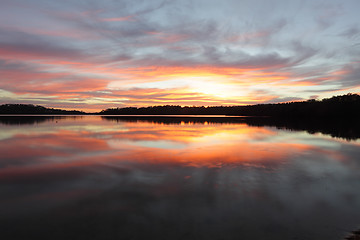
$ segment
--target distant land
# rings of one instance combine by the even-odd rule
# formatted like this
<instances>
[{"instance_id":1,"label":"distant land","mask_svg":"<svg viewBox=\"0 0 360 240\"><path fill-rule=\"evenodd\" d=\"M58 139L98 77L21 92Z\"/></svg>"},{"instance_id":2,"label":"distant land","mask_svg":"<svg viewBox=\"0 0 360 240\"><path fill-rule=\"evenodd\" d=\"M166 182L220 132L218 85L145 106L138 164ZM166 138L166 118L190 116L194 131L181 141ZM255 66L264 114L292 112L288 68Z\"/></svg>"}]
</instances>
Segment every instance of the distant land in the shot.
<instances>
[{"instance_id":1,"label":"distant land","mask_svg":"<svg viewBox=\"0 0 360 240\"><path fill-rule=\"evenodd\" d=\"M42 106L29 104L3 104L5 105L0 105L0 114L28 114L55 115L77 115L86 114L85 112L74 110L69 111L60 109L48 108Z\"/></svg>"},{"instance_id":2,"label":"distant land","mask_svg":"<svg viewBox=\"0 0 360 240\"><path fill-rule=\"evenodd\" d=\"M356 118L360 117L360 95L349 93L349 94L318 100L313 99L299 102L291 102L272 104L262 104L242 106L215 106L207 107L201 106L183 107L175 105L154 106L135 108L137 107L111 108L95 113L87 113L75 110L71 111L58 109L48 108L41 106L25 104L8 104L0 105L0 114L26 114L67 115L83 115L87 114L108 115L220 115L243 116L256 116L283 117L331 118Z\"/></svg>"}]
</instances>

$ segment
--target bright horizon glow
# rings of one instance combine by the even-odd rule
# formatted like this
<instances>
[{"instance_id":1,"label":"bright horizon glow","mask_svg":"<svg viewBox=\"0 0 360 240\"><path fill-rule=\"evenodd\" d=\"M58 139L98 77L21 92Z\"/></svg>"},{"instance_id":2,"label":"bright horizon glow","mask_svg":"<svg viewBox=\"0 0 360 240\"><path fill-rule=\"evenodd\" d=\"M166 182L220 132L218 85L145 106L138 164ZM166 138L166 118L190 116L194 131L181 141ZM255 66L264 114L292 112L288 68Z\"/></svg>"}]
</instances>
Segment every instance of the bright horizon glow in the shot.
<instances>
[{"instance_id":1,"label":"bright horizon glow","mask_svg":"<svg viewBox=\"0 0 360 240\"><path fill-rule=\"evenodd\" d=\"M360 2L356 0L342 1L338 0L320 1L284 1L247 0L241 1L227 0L220 2L213 0L203 1L175 0L171 1L151 0L139 3L130 0L97 2L86 0L81 3L37 0L29 2L24 0L3 0L0 14L0 104L17 103L41 105L54 108L73 109L92 112L113 107L168 105L197 106L241 105L319 99L350 93L360 93L360 20L356 10L360 8Z\"/></svg>"}]
</instances>

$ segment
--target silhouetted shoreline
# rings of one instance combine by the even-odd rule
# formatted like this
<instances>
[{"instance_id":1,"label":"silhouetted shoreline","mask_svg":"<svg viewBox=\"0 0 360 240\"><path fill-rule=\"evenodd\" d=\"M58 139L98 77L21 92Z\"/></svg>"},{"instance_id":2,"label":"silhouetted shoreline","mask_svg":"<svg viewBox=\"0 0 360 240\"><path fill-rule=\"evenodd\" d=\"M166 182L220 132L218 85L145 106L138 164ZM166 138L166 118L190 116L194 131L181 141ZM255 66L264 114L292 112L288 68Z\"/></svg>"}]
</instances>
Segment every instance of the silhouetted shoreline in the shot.
<instances>
[{"instance_id":1,"label":"silhouetted shoreline","mask_svg":"<svg viewBox=\"0 0 360 240\"><path fill-rule=\"evenodd\" d=\"M86 113L82 111L73 110L71 111L59 109L48 108L41 106L18 104L8 104L0 105L0 114L38 114L61 115L87 115L91 114L100 115L217 115L240 116L258 116L296 118L303 118L340 119L360 118L360 96L357 94L349 94L339 96L335 96L331 98L320 100L311 100L299 102L292 102L272 104L262 104L242 106L212 106L208 107L200 106L185 107L174 105L139 107L111 108L95 113Z\"/></svg>"},{"instance_id":2,"label":"silhouetted shoreline","mask_svg":"<svg viewBox=\"0 0 360 240\"><path fill-rule=\"evenodd\" d=\"M82 112L84 111L71 110L64 110L60 109L48 108L42 106L29 104L3 104L5 105L0 105L0 114L4 115L21 114L43 115L85 115L88 113Z\"/></svg>"},{"instance_id":3,"label":"silhouetted shoreline","mask_svg":"<svg viewBox=\"0 0 360 240\"><path fill-rule=\"evenodd\" d=\"M186 107L166 105L167 106L156 106L136 108L135 107L119 108L112 108L101 111L99 114L104 115L218 115L241 116L260 116L277 117L296 118L300 117L305 118L345 118L360 117L360 96L356 94L346 94L348 95L337 96L319 101L315 100L311 100L299 102L292 102L273 104L262 104L243 106L216 106L208 107L200 106Z\"/></svg>"}]
</instances>

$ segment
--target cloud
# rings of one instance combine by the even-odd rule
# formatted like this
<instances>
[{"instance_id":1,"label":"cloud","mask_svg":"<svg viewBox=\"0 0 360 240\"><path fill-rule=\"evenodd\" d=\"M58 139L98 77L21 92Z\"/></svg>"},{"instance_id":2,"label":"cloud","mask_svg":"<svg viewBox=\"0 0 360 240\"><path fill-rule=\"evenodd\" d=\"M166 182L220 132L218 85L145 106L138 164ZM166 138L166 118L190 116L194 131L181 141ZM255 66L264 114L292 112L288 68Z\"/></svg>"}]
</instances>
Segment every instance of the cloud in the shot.
<instances>
[{"instance_id":1,"label":"cloud","mask_svg":"<svg viewBox=\"0 0 360 240\"><path fill-rule=\"evenodd\" d=\"M360 33L360 28L359 30L358 26L351 26L353 27L349 27L339 34L339 36L341 36L345 37L349 39L354 39L358 37Z\"/></svg>"},{"instance_id":2,"label":"cloud","mask_svg":"<svg viewBox=\"0 0 360 240\"><path fill-rule=\"evenodd\" d=\"M335 23L335 19L340 16L344 15L344 9L342 4L341 3L337 4L331 3L317 3L316 5L315 3L315 8L318 12L320 14L316 16L316 21L318 25L321 30L324 30L330 27Z\"/></svg>"},{"instance_id":3,"label":"cloud","mask_svg":"<svg viewBox=\"0 0 360 240\"><path fill-rule=\"evenodd\" d=\"M339 81L343 87L349 87L360 86L360 62L354 62L354 63L346 65L343 69L338 72Z\"/></svg>"},{"instance_id":4,"label":"cloud","mask_svg":"<svg viewBox=\"0 0 360 240\"><path fill-rule=\"evenodd\" d=\"M134 16L124 16L126 17L121 17L109 18L105 18L101 19L101 21L110 22L115 22L130 21L135 21L134 18Z\"/></svg>"},{"instance_id":5,"label":"cloud","mask_svg":"<svg viewBox=\"0 0 360 240\"><path fill-rule=\"evenodd\" d=\"M32 60L47 59L85 59L90 57L79 49L68 46L64 46L60 44L52 42L48 40L37 35L29 34L28 33L11 30L1 29L0 27L0 50L1 58L12 59Z\"/></svg>"},{"instance_id":6,"label":"cloud","mask_svg":"<svg viewBox=\"0 0 360 240\"><path fill-rule=\"evenodd\" d=\"M0 10L0 65L1 77L0 88L25 100L53 98L53 104L72 102L86 98L86 104L108 105L115 102L120 104L157 104L175 102L172 96L178 97L182 104L227 104L248 103L255 99L261 102L272 99L304 98L333 89L357 87L357 41L359 34L357 22L352 20L352 4L346 3L337 4L331 3L321 4L317 1L312 3L276 1L271 4L262 0L260 5L250 1L238 1L226 0L223 5L215 1L166 1L156 0L136 2L127 0L117 1L102 1L88 0L80 2L62 2L36 1L31 4L20 0L15 3L7 2ZM268 93L256 98L249 98L251 92L273 88ZM191 90L186 84L179 84L180 79L198 81ZM158 89L159 95L144 94L145 88ZM194 96L177 95L177 89L186 89ZM204 83L208 92L201 88L199 83ZM148 103L140 94L148 97ZM116 85L117 89L109 87Z\"/></svg>"},{"instance_id":7,"label":"cloud","mask_svg":"<svg viewBox=\"0 0 360 240\"><path fill-rule=\"evenodd\" d=\"M0 83L0 88L7 91L18 94L35 94L45 96L60 96L65 94L72 95L78 92L88 92L106 88L108 81L104 80L81 76L64 72L53 72L41 69L42 65L26 64L21 62L5 60L0 60L0 72L2 81Z\"/></svg>"},{"instance_id":8,"label":"cloud","mask_svg":"<svg viewBox=\"0 0 360 240\"><path fill-rule=\"evenodd\" d=\"M266 101L266 103L281 103L286 102L301 101L305 100L307 99L296 97L279 97L277 98L271 99L270 101Z\"/></svg>"}]
</instances>

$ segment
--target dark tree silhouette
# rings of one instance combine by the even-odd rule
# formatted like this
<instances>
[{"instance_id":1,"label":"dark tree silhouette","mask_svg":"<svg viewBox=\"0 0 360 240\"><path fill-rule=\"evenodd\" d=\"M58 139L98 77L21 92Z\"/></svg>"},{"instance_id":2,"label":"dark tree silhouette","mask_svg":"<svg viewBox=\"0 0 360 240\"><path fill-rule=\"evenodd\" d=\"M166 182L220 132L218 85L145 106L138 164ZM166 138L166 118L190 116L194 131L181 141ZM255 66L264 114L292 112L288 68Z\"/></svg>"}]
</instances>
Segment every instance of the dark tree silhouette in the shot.
<instances>
[{"instance_id":1,"label":"dark tree silhouette","mask_svg":"<svg viewBox=\"0 0 360 240\"><path fill-rule=\"evenodd\" d=\"M183 107L176 105L155 106L135 108L136 107L116 108L110 108L102 111L98 114L105 115L224 115L247 116L260 116L283 117L296 118L300 117L313 118L341 118L360 117L360 95L348 93L347 95L337 96L319 101L315 100L311 100L299 102L292 102L273 104L263 104L243 106L227 106L199 107L195 106L191 107Z\"/></svg>"},{"instance_id":2,"label":"dark tree silhouette","mask_svg":"<svg viewBox=\"0 0 360 240\"><path fill-rule=\"evenodd\" d=\"M72 114L76 115L81 114L85 114L85 112L79 111L74 111L76 110L70 111L64 110L51 108L47 108L42 106L29 104L3 104L5 105L0 105L0 114L57 114L61 115L66 114L64 115Z\"/></svg>"},{"instance_id":3,"label":"dark tree silhouette","mask_svg":"<svg viewBox=\"0 0 360 240\"><path fill-rule=\"evenodd\" d=\"M222 115L245 116L262 116L288 118L349 118L360 118L360 96L357 94L349 94L321 100L311 100L299 102L292 102L273 104L262 104L242 106L216 106L206 107L202 106L182 107L178 105L153 106L136 108L137 107L113 108L103 110L95 114L106 115ZM0 106L0 114L87 114L83 112L79 111L68 111L59 109L47 108L41 106L18 104L5 104Z\"/></svg>"}]
</instances>

